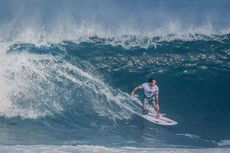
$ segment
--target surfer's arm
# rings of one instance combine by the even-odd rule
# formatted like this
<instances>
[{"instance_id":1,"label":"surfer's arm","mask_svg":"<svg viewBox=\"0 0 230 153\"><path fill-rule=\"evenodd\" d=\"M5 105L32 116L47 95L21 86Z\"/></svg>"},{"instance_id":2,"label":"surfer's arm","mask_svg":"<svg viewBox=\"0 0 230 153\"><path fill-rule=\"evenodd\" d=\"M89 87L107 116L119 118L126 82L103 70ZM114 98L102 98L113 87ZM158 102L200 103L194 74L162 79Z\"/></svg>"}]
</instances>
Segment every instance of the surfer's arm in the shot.
<instances>
[{"instance_id":1,"label":"surfer's arm","mask_svg":"<svg viewBox=\"0 0 230 153\"><path fill-rule=\"evenodd\" d=\"M155 96L155 99L154 108L157 113L157 118L159 118L159 113L160 115L158 102L159 98L159 94L158 92Z\"/></svg>"},{"instance_id":2,"label":"surfer's arm","mask_svg":"<svg viewBox=\"0 0 230 153\"><path fill-rule=\"evenodd\" d=\"M130 93L130 97L134 95L136 92L136 91L140 89L139 85L138 87L134 88L132 92Z\"/></svg>"},{"instance_id":3,"label":"surfer's arm","mask_svg":"<svg viewBox=\"0 0 230 153\"><path fill-rule=\"evenodd\" d=\"M157 106L158 104L159 98L159 94L158 92L155 96L156 102Z\"/></svg>"}]
</instances>

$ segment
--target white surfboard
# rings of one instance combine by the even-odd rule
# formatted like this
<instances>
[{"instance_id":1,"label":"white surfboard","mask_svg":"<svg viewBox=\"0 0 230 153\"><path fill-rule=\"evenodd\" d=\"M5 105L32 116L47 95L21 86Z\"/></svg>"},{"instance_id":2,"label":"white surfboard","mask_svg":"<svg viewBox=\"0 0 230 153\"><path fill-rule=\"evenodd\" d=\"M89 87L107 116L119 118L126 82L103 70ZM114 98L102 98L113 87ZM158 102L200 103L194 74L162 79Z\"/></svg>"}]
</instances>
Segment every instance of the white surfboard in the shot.
<instances>
[{"instance_id":1,"label":"white surfboard","mask_svg":"<svg viewBox=\"0 0 230 153\"><path fill-rule=\"evenodd\" d=\"M147 105L147 107L149 111L149 113L144 115L141 110L143 110L138 106L136 106L140 109L137 111L136 111L132 109L128 106L127 106L124 104L120 103L120 105L121 105L127 109L128 110L139 116L148 121L153 123L161 125L170 126L176 125L179 124L175 121L166 117L165 118L165 114L160 114L160 118L157 119L156 116L156 111L155 113L154 109L152 105Z\"/></svg>"},{"instance_id":2,"label":"white surfboard","mask_svg":"<svg viewBox=\"0 0 230 153\"><path fill-rule=\"evenodd\" d=\"M168 118L167 118L162 114L161 113L160 118L157 119L156 117L156 113L149 112L149 113L144 115L143 113L137 113L137 115L141 117L150 122L161 125L170 126L178 124L177 122Z\"/></svg>"},{"instance_id":3,"label":"white surfboard","mask_svg":"<svg viewBox=\"0 0 230 153\"><path fill-rule=\"evenodd\" d=\"M147 107L149 111L149 113L148 114L144 114L141 112L136 114L139 116L145 119L146 120L156 124L168 126L170 126L178 124L177 122L173 120L166 117L165 118L165 114L160 114L160 118L156 118L157 115L152 106L153 105L147 105Z\"/></svg>"}]
</instances>

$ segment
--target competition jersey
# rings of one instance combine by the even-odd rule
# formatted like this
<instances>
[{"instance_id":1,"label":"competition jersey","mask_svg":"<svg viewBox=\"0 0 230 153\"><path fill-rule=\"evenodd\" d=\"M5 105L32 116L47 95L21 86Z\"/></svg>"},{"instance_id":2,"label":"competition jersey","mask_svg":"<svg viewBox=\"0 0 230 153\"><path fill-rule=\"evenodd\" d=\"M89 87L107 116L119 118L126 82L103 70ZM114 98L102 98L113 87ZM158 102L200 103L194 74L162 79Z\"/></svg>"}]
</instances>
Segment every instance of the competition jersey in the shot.
<instances>
[{"instance_id":1,"label":"competition jersey","mask_svg":"<svg viewBox=\"0 0 230 153\"><path fill-rule=\"evenodd\" d=\"M150 86L149 83L144 83L140 85L139 88L144 89L144 94L146 98L150 98L154 96L159 93L159 87L156 85L153 87Z\"/></svg>"}]
</instances>

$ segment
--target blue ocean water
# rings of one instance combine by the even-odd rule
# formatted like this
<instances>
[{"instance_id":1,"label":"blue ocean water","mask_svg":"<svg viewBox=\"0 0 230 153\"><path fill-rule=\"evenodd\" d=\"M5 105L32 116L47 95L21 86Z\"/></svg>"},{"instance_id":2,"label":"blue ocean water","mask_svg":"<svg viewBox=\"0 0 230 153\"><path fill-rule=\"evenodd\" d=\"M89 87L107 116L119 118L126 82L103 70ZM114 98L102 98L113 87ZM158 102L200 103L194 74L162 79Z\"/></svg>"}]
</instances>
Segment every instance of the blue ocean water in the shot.
<instances>
[{"instance_id":1,"label":"blue ocean water","mask_svg":"<svg viewBox=\"0 0 230 153\"><path fill-rule=\"evenodd\" d=\"M100 152L208 152L229 152L230 140L230 100L230 46L229 21L226 14L230 7L228 1L164 1L109 1L55 1L55 4L49 1L28 1L24 0L16 2L0 0L0 17L0 152L92 152L92 150ZM170 127L153 124L135 115L133 111L140 111L142 95L140 91L132 100L128 95L132 89L145 81L154 76L160 89L160 111L178 122L178 125ZM203 10L192 14L190 10L199 10ZM180 12L177 8L182 8Z\"/></svg>"}]
</instances>

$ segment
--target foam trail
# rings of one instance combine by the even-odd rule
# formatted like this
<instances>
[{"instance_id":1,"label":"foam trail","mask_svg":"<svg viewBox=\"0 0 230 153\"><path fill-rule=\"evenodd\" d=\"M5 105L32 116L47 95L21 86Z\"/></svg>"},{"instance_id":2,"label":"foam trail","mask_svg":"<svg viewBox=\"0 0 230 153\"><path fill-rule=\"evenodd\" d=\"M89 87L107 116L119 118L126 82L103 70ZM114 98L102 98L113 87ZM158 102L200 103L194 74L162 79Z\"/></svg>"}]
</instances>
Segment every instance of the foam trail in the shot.
<instances>
[{"instance_id":1,"label":"foam trail","mask_svg":"<svg viewBox=\"0 0 230 153\"><path fill-rule=\"evenodd\" d=\"M86 90L90 89L98 96L102 96L102 95L106 97L106 99L104 102L108 103L108 105L110 109L106 108L103 108L102 110L101 105L102 101L95 101L91 104L94 104L95 107L94 108L99 114L103 116L107 116L109 114L113 119L120 118L126 118L126 119L130 118L130 114L127 113L126 110L114 113L113 109L114 105L115 104L121 107L125 107L128 110L133 112L134 111L130 108L122 104L122 102L128 103L127 99L128 99L127 95L124 94L115 90L114 90L103 82L98 78L94 76L95 77L91 77L94 75L85 72L77 67L69 63L65 63L65 66L69 68L68 69L72 70L79 75L81 75L81 77L84 77L84 80L80 79L82 80L77 79L70 75L59 71L59 74L64 76L73 82L76 83L84 88L88 88Z\"/></svg>"}]
</instances>

